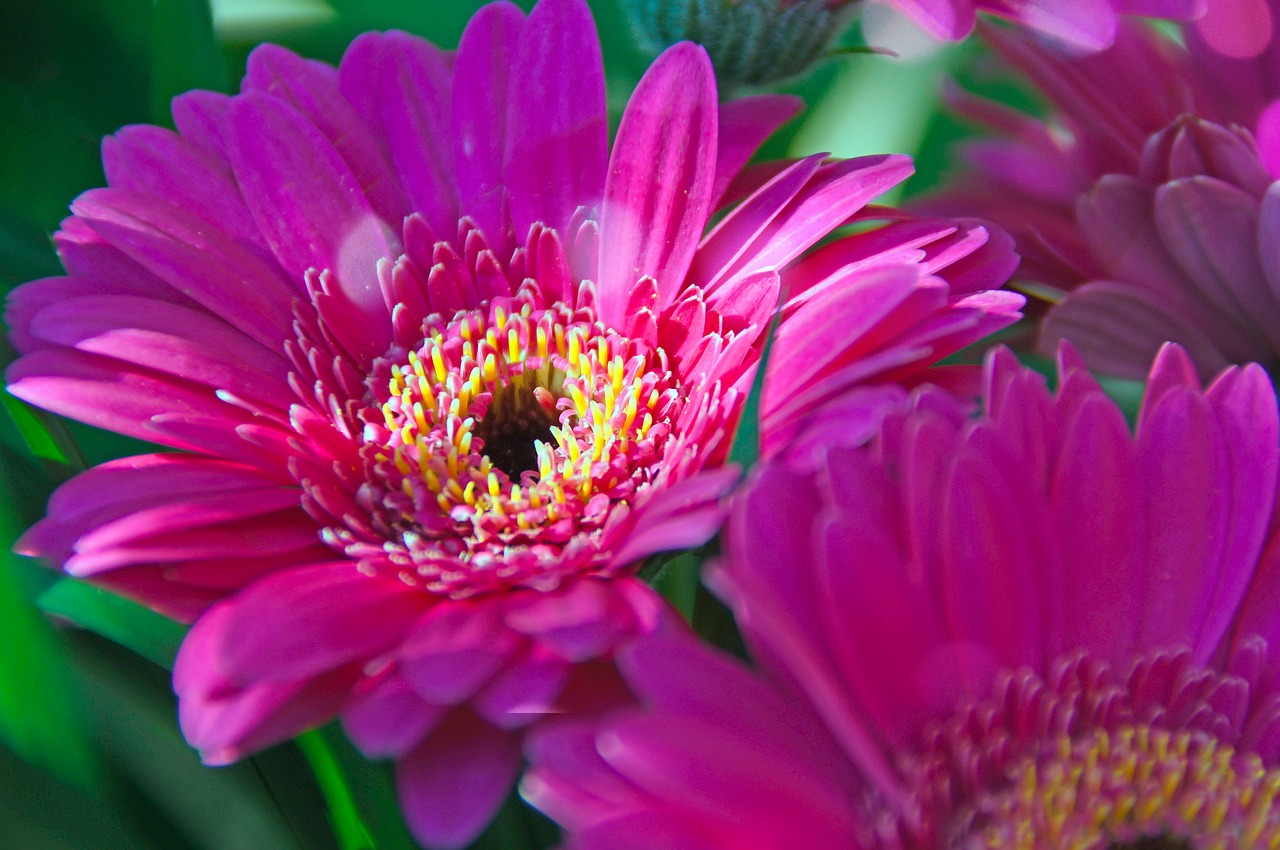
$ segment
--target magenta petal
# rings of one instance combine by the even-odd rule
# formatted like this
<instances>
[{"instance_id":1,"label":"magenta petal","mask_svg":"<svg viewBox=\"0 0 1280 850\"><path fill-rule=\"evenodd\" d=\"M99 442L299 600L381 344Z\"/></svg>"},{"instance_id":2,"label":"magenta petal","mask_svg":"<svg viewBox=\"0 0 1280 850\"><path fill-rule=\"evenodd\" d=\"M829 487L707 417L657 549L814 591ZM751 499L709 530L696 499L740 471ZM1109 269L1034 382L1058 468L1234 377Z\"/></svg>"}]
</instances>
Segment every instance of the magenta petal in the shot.
<instances>
[{"instance_id":1,"label":"magenta petal","mask_svg":"<svg viewBox=\"0 0 1280 850\"><path fill-rule=\"evenodd\" d=\"M1000 13L1026 26L1038 29L1058 39L1089 50L1098 50L1111 44L1115 38L1117 26L1116 14L1112 6L1112 0L1074 0L1066 4L1059 0L1021 0Z\"/></svg>"},{"instance_id":2,"label":"magenta petal","mask_svg":"<svg viewBox=\"0 0 1280 850\"><path fill-rule=\"evenodd\" d=\"M975 17L973 0L892 0L892 5L900 9L935 36L949 40L961 40L973 29Z\"/></svg>"},{"instance_id":3,"label":"magenta petal","mask_svg":"<svg viewBox=\"0 0 1280 850\"><path fill-rule=\"evenodd\" d=\"M840 225L875 197L908 177L915 170L909 156L890 155L864 157L825 164L819 167L805 186L776 210L761 210L768 222L754 238L740 246L736 258L723 269L700 269L701 274L713 273L703 287L709 290L729 279L765 268L781 268ZM739 209L746 209L753 199L748 199ZM729 224L727 218L716 231Z\"/></svg>"},{"instance_id":4,"label":"magenta petal","mask_svg":"<svg viewBox=\"0 0 1280 850\"><path fill-rule=\"evenodd\" d=\"M507 624L516 631L535 639L538 643L556 652L569 661L580 662L603 655L613 649L634 627L634 621L628 608L614 588L594 580L583 578L555 591L515 596L509 601L504 617Z\"/></svg>"},{"instance_id":5,"label":"magenta petal","mask_svg":"<svg viewBox=\"0 0 1280 850\"><path fill-rule=\"evenodd\" d=\"M764 141L803 108L803 100L795 96L768 94L735 99L719 106L716 173L711 194L714 207L718 207L727 187Z\"/></svg>"},{"instance_id":6,"label":"magenta petal","mask_svg":"<svg viewBox=\"0 0 1280 850\"><path fill-rule=\"evenodd\" d=\"M291 366L276 350L264 347L207 313L147 298L117 295L62 299L31 317L30 332L41 339L102 355L204 385L212 389L230 391L239 398L261 400L284 412L297 398L285 380Z\"/></svg>"},{"instance_id":7,"label":"magenta petal","mask_svg":"<svg viewBox=\"0 0 1280 850\"><path fill-rule=\"evenodd\" d=\"M1228 456L1222 429L1203 397L1192 390L1179 388L1168 391L1150 410L1146 410L1137 435L1138 455L1145 492L1149 555L1139 637L1144 645L1160 646L1184 636L1186 623L1202 623L1222 576L1230 504L1219 496L1218 482L1226 480ZM1217 646L1196 646L1197 663L1202 663Z\"/></svg>"},{"instance_id":8,"label":"magenta petal","mask_svg":"<svg viewBox=\"0 0 1280 850\"><path fill-rule=\"evenodd\" d=\"M338 562L304 566L273 574L250 586L229 603L225 643L217 648L216 662L228 677L247 684L260 679L294 679L313 675L374 656L396 643L423 608L421 593L395 579L365 575L351 562Z\"/></svg>"},{"instance_id":9,"label":"magenta petal","mask_svg":"<svg viewBox=\"0 0 1280 850\"><path fill-rule=\"evenodd\" d=\"M292 325L291 299L298 293L280 271L242 244L235 241L200 218L142 195L115 189L95 189L81 195L72 205L73 211L116 248L170 286L265 345L277 349Z\"/></svg>"},{"instance_id":10,"label":"magenta petal","mask_svg":"<svg viewBox=\"0 0 1280 850\"><path fill-rule=\"evenodd\" d=\"M619 566L632 564L659 551L677 551L700 545L716 533L723 518L724 510L721 500L737 481L739 474L736 468L707 471L655 493L638 513L631 531L613 558Z\"/></svg>"},{"instance_id":11,"label":"magenta petal","mask_svg":"<svg viewBox=\"0 0 1280 850\"><path fill-rule=\"evenodd\" d=\"M1210 604L1209 614L1197 639L1198 646L1215 647L1231 625L1229 612L1237 611L1262 555L1272 517L1268 507L1274 503L1277 486L1277 469L1280 464L1280 427L1274 390L1264 370L1255 363L1223 373L1207 391L1206 397L1217 415L1229 456L1231 491L1230 527L1227 532L1222 575Z\"/></svg>"},{"instance_id":12,"label":"magenta petal","mask_svg":"<svg viewBox=\"0 0 1280 850\"><path fill-rule=\"evenodd\" d=\"M1062 563L1070 565L1063 573L1065 596L1060 603L1065 616L1065 641L1058 651L1072 651L1083 648L1122 665L1134 645L1142 605L1141 576L1147 562L1145 520L1139 497L1142 483L1128 426L1115 405L1099 394L1083 404L1063 436L1050 496L1053 513L1061 519Z\"/></svg>"},{"instance_id":13,"label":"magenta petal","mask_svg":"<svg viewBox=\"0 0 1280 850\"><path fill-rule=\"evenodd\" d=\"M418 745L445 716L449 709L422 700L399 674L391 672L372 683L367 683L353 695L342 711L343 728L359 749L369 758L399 758Z\"/></svg>"},{"instance_id":14,"label":"magenta petal","mask_svg":"<svg viewBox=\"0 0 1280 850\"><path fill-rule=\"evenodd\" d=\"M396 178L403 170L392 171L371 129L377 126L358 113L339 89L338 81L328 65L306 60L288 50L272 44L264 44L254 49L249 57L242 90L262 92L284 101L303 115L326 137L350 169L360 190L368 200L373 210L389 224L396 226L409 211Z\"/></svg>"},{"instance_id":15,"label":"magenta petal","mask_svg":"<svg viewBox=\"0 0 1280 850\"><path fill-rule=\"evenodd\" d=\"M254 225L227 164L194 147L187 140L161 128L145 126L131 126L105 138L102 146L103 166L110 186L154 197L199 216L234 239L260 248L265 252L266 246L261 234Z\"/></svg>"},{"instance_id":16,"label":"magenta petal","mask_svg":"<svg viewBox=\"0 0 1280 850\"><path fill-rule=\"evenodd\" d=\"M630 716L608 725L599 733L597 747L605 760L627 778L652 794L728 825L746 821L744 831L765 846L786 847L797 838L796 824L802 824L803 847L857 847L850 807L842 789L777 746L776 737L748 742L736 736L735 730L712 727L677 716Z\"/></svg>"},{"instance_id":17,"label":"magenta petal","mask_svg":"<svg viewBox=\"0 0 1280 850\"><path fill-rule=\"evenodd\" d=\"M182 138L230 170L228 151L229 150L227 113L231 100L230 96L218 92L195 90L178 96L170 103L175 124Z\"/></svg>"},{"instance_id":18,"label":"magenta petal","mask_svg":"<svg viewBox=\"0 0 1280 850\"><path fill-rule=\"evenodd\" d=\"M262 683L245 689L234 688L218 671L216 656L220 647L231 638L226 632L231 610L226 604L212 609L195 624L184 640L174 666L174 687L179 699L179 719L183 733L190 744L200 750L205 762L212 765L226 764L265 747L292 737L331 718L344 700L355 674L343 669L314 679Z\"/></svg>"},{"instance_id":19,"label":"magenta petal","mask_svg":"<svg viewBox=\"0 0 1280 850\"><path fill-rule=\"evenodd\" d=\"M476 603L444 601L438 603L412 626L399 652L402 675L422 698L438 704L457 704L468 698L489 681L523 641L502 622L499 606L492 599Z\"/></svg>"},{"instance_id":20,"label":"magenta petal","mask_svg":"<svg viewBox=\"0 0 1280 850\"><path fill-rule=\"evenodd\" d=\"M510 99L507 119L504 176L510 195L511 216L517 238L524 238L532 224L539 221L557 230L564 228L579 205L594 208L603 198L608 147L603 65L596 31L586 0L545 0L537 5L526 22L510 75Z\"/></svg>"},{"instance_id":21,"label":"magenta petal","mask_svg":"<svg viewBox=\"0 0 1280 850\"><path fill-rule=\"evenodd\" d=\"M94 529L142 510L195 497L253 493L284 483L261 471L223 461L193 455L157 454L120 459L87 470L64 484L50 498L47 515L23 536L14 549L20 553L43 558L59 565L72 554L74 540Z\"/></svg>"},{"instance_id":22,"label":"magenta petal","mask_svg":"<svg viewBox=\"0 0 1280 850\"><path fill-rule=\"evenodd\" d=\"M514 656L507 666L470 700L470 706L478 715L499 728L513 729L529 725L555 711L556 701L569 680L572 664L561 655L539 644L532 644L525 651Z\"/></svg>"},{"instance_id":23,"label":"magenta petal","mask_svg":"<svg viewBox=\"0 0 1280 850\"><path fill-rule=\"evenodd\" d=\"M283 268L299 283L309 268L332 271L363 322L370 349L375 355L383 353L390 340L390 321L376 277L376 261L399 254L398 242L371 207L354 174L319 130L281 101L255 92L235 99L230 114L233 143L233 164L248 206Z\"/></svg>"},{"instance_id":24,"label":"magenta petal","mask_svg":"<svg viewBox=\"0 0 1280 850\"><path fill-rule=\"evenodd\" d=\"M205 417L229 429L252 419L250 414L219 401L211 390L182 380L145 371L122 371L117 361L96 355L60 349L36 351L11 364L5 373L9 391L23 400L101 428L186 450L205 451L205 445L162 434L150 426L149 419L172 410Z\"/></svg>"},{"instance_id":25,"label":"magenta petal","mask_svg":"<svg viewBox=\"0 0 1280 850\"><path fill-rule=\"evenodd\" d=\"M503 176L503 161L506 149L508 92L511 85L511 58L517 54L525 19L519 8L508 2L495 2L483 6L469 22L459 44L455 67L452 108L454 121L454 161L461 206L497 246L508 228L506 191Z\"/></svg>"},{"instance_id":26,"label":"magenta petal","mask_svg":"<svg viewBox=\"0 0 1280 850\"><path fill-rule=\"evenodd\" d=\"M436 232L445 235L455 228L458 215L457 191L452 172L453 145L451 121L451 68L448 56L429 42L401 33L367 34L358 38L344 54L340 71L340 84L344 93L357 107L362 118L386 144L395 175L387 179L400 181L408 202L407 210L421 214ZM393 217L383 217L394 226L403 218L404 211Z\"/></svg>"},{"instance_id":27,"label":"magenta petal","mask_svg":"<svg viewBox=\"0 0 1280 850\"><path fill-rule=\"evenodd\" d=\"M670 304L683 281L709 215L716 162L717 114L715 78L705 50L686 42L667 50L651 67L639 83L624 114L610 163L601 222L602 251L600 289L602 317L616 328L623 321L627 295L639 277L648 276L657 281L661 308Z\"/></svg>"},{"instance_id":28,"label":"magenta petal","mask_svg":"<svg viewBox=\"0 0 1280 850\"><path fill-rule=\"evenodd\" d=\"M520 764L520 737L516 734L496 729L464 711L458 711L445 720L426 741L397 764L397 783L401 807L414 836L425 845L442 850L463 847L476 837L494 815L511 788Z\"/></svg>"}]
</instances>

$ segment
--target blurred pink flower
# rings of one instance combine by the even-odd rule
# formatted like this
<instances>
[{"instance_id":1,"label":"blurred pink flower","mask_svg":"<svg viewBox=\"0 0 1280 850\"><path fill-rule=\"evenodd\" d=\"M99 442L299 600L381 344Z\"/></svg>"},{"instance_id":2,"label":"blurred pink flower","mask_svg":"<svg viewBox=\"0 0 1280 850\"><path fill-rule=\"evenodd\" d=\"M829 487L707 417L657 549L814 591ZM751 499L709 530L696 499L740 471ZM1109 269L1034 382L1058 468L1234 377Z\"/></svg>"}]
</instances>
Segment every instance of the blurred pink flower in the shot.
<instances>
[{"instance_id":1,"label":"blurred pink flower","mask_svg":"<svg viewBox=\"0 0 1280 850\"><path fill-rule=\"evenodd\" d=\"M1122 15L1140 15L1163 18L1193 19L1203 15L1210 4L1208 0L1071 0L1065 3L1058 0L879 0L911 18L936 37L955 41L967 36L974 27L976 12L983 12L1016 22L1078 49L1097 50L1109 46L1115 39Z\"/></svg>"},{"instance_id":2,"label":"blurred pink flower","mask_svg":"<svg viewBox=\"0 0 1280 850\"><path fill-rule=\"evenodd\" d=\"M983 848L1256 847L1280 839L1280 690L1279 543L1272 527L1280 462L1280 429L1273 386L1257 365L1228 369L1204 391L1184 351L1168 346L1156 361L1135 432L1067 348L1056 395L1004 350L988 358L982 415L975 420L947 395L925 388L884 416L881 433L863 446L848 438L813 453L763 467L733 508L724 558L709 580L733 609L760 671L750 671L670 628L640 640L620 657L620 670L644 706L544 730L532 741L524 794L569 829L568 849L630 850L649 847L779 850L796 847Z\"/></svg>"},{"instance_id":3,"label":"blurred pink flower","mask_svg":"<svg viewBox=\"0 0 1280 850\"><path fill-rule=\"evenodd\" d=\"M21 357L6 373L15 395L62 414L182 451L114 460L62 486L19 548L193 624L173 672L184 734L210 764L229 762L337 716L366 755L397 759L399 792L413 832L430 846L462 846L480 830L513 784L526 730L550 713L596 710L626 696L611 663L616 646L660 624L669 609L635 574L647 555L701 544L718 529L734 471L722 468L779 297L779 271L912 171L902 155L827 162L821 155L743 171L755 148L799 107L794 97L760 96L720 105L706 54L687 43L665 52L637 86L609 153L603 71L596 33L584 0L543 0L528 18L510 3L487 5L470 24L455 56L404 33L368 34L354 41L337 69L267 45L252 53L240 95L192 92L173 102L178 132L129 126L103 144L109 187L84 193L55 238L68 274L17 288L7 313ZM810 358L841 381L852 358L886 353L863 371L868 381L924 366L970 339L1016 319L1019 295L995 294L988 319L977 284L998 286L1016 263L1009 240L967 223L888 224L829 254L835 265L803 267L789 324L820 335L828 349ZM848 312L843 330L804 318L827 298L841 312L863 265L883 276L872 312ZM779 397L821 384L797 362L775 370ZM804 418L804 405L775 414L778 429ZM705 235L714 210L735 206ZM790 330L778 342L786 363Z\"/></svg>"},{"instance_id":4,"label":"blurred pink flower","mask_svg":"<svg viewBox=\"0 0 1280 850\"><path fill-rule=\"evenodd\" d=\"M1220 21L1231 3L1215 5L1201 23L1184 26L1186 48L1154 30L1134 25L1123 28L1113 48L1092 56L1068 58L1021 34L990 28L984 33L1006 62L1031 78L1056 109L1043 121L959 92L953 100L961 111L998 131L998 137L969 144L966 157L977 168L926 209L979 214L1010 229L1024 259L1019 275L1050 302L1066 301L1049 315L1041 348L1051 353L1061 338L1070 338L1094 369L1137 379L1164 340L1183 343L1206 378L1229 363L1260 362L1272 369L1280 362L1280 277L1273 245L1278 231L1264 195L1280 173L1280 40L1269 38L1254 56L1234 57L1220 53L1223 26L1269 34L1272 16L1280 17L1280 3L1267 0L1264 15ZM1200 30L1214 27L1220 42L1211 44Z\"/></svg>"}]
</instances>

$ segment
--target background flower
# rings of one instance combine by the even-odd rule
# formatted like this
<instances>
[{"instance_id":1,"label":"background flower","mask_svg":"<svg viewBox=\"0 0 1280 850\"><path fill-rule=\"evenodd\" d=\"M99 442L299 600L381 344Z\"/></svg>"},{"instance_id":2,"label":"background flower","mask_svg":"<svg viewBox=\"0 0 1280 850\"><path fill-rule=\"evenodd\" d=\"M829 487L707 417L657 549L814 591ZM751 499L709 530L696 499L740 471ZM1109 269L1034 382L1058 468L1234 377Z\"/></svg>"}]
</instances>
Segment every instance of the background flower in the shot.
<instances>
[{"instance_id":1,"label":"background flower","mask_svg":"<svg viewBox=\"0 0 1280 850\"><path fill-rule=\"evenodd\" d=\"M1055 395L1003 350L988 358L983 415L974 421L948 396L924 389L885 417L881 433L866 445L832 442L824 452L766 466L735 505L725 557L711 578L741 623L759 674L668 636L628 652L621 669L646 706L540 734L524 793L571 830L571 848L628 847L627 835L659 835L672 847L895 847L1120 846L1216 839L1234 847L1271 839L1280 828L1272 801L1280 755L1274 605L1278 563L1273 530L1280 430L1273 387L1259 367L1232 368L1202 391L1185 353L1171 346L1157 359L1134 433L1068 348ZM669 675L660 660L677 653L689 664Z\"/></svg>"},{"instance_id":2,"label":"background flower","mask_svg":"<svg viewBox=\"0 0 1280 850\"><path fill-rule=\"evenodd\" d=\"M1002 136L967 146L967 157L984 176L961 177L936 209L959 208L986 215L1010 228L1025 259L1020 271L1030 290L1061 304L1047 315L1041 347L1051 352L1061 338L1073 340L1092 367L1136 379L1165 339L1183 343L1206 378L1230 363L1257 361L1272 369L1276 362L1274 223L1264 196L1280 172L1275 123L1280 85L1270 21L1280 7L1264 4L1248 15L1222 18L1230 4L1223 4L1201 23L1184 25L1185 49L1157 31L1133 24L1123 28L1115 46L1091 57L1066 57L1018 33L989 28L984 32L1006 62L1031 78L1055 107L1044 121L959 93L955 100L961 111L999 130ZM1231 33L1268 34L1252 54L1232 57L1221 52Z\"/></svg>"}]
</instances>

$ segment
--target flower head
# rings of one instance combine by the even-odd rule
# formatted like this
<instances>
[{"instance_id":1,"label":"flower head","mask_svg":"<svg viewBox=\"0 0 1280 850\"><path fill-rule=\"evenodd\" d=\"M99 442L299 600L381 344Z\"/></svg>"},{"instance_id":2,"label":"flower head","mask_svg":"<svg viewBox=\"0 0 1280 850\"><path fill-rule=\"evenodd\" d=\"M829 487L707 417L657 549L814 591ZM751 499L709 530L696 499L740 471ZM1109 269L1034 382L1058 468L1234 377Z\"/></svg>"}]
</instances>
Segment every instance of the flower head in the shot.
<instances>
[{"instance_id":1,"label":"flower head","mask_svg":"<svg viewBox=\"0 0 1280 850\"><path fill-rule=\"evenodd\" d=\"M635 574L648 554L701 544L720 526L720 499L737 474L721 468L779 298L779 271L911 171L900 155L828 163L820 156L743 171L755 148L798 107L793 97L761 96L719 106L707 54L689 43L671 48L651 67L629 102L610 153L599 42L583 0L543 0L528 17L508 2L485 6L470 23L455 56L403 33L365 34L350 46L337 70L269 45L254 51L239 95L193 92L174 100L177 131L126 127L102 146L109 186L82 194L56 239L68 275L27 283L12 294L7 315L22 356L6 373L15 395L60 413L179 450L108 462L66 483L19 548L193 623L173 671L183 731L210 763L226 763L338 715L365 754L397 759L400 794L413 831L430 846L461 846L478 832L513 784L526 731L550 713L599 710L625 695L611 662L619 644L660 624L669 609ZM899 296L920 285L929 309L900 312L880 336L858 327L864 351L897 350L893 328L936 348L910 352L921 367L963 337L931 327L954 312L961 326L981 326L970 284L1013 267L1009 244L967 224L932 223L926 237L861 241L873 256L921 264ZM956 299L943 296L942 269L955 276ZM833 268L829 284L849 280L852 269ZM706 234L714 210L737 204Z\"/></svg>"},{"instance_id":2,"label":"flower head","mask_svg":"<svg viewBox=\"0 0 1280 850\"><path fill-rule=\"evenodd\" d=\"M1274 230L1267 189L1280 174L1280 40L1269 39L1255 54L1244 57L1220 53L1228 33L1270 33L1270 18L1280 18L1280 5L1269 1L1258 14L1222 18L1235 3L1216 4L1203 21L1184 26L1185 47L1151 29L1123 27L1114 47L1093 56L1064 57L1017 33L988 28L986 35L1005 61L1029 75L1056 110L1043 122L966 95L956 95L958 108L1001 132L999 137L970 145L968 155L980 176L959 180L940 208L977 212L1009 228L1024 258L1020 274L1031 281L1029 288L1055 304L1044 325L1043 347L1051 352L1063 337L1071 340L1095 369L1138 378L1163 341L1174 340L1187 347L1206 379L1229 363L1259 362L1273 369L1277 361Z\"/></svg>"},{"instance_id":3,"label":"flower head","mask_svg":"<svg viewBox=\"0 0 1280 850\"><path fill-rule=\"evenodd\" d=\"M723 560L710 579L735 612L760 671L752 673L675 633L644 639L622 659L623 674L645 705L539 735L525 794L570 828L573 848L628 847L621 836L638 829L689 847L1035 848L1260 847L1280 836L1280 670L1275 600L1280 555L1271 524L1276 503L1280 426L1273 387L1257 365L1230 369L1203 392L1186 354L1171 346L1158 357L1135 431L1067 349L1056 394L1003 350L988 359L982 415L974 420L949 396L924 389L887 414L871 442L829 442L823 451L767 465L735 504ZM676 651L688 664L675 674L659 658Z\"/></svg>"}]
</instances>

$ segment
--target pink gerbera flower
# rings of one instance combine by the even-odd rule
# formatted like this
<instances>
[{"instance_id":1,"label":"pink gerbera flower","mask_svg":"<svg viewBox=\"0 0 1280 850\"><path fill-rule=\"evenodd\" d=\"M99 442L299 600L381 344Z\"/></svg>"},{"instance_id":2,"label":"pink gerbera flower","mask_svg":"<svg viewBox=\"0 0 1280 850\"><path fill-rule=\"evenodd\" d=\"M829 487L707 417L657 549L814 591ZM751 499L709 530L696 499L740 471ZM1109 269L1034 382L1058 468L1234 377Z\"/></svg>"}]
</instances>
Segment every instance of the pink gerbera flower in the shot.
<instances>
[{"instance_id":1,"label":"pink gerbera flower","mask_svg":"<svg viewBox=\"0 0 1280 850\"><path fill-rule=\"evenodd\" d=\"M522 737L546 714L608 706L623 693L611 661L616 646L661 622L667 608L635 574L647 555L702 543L719 527L721 497L736 475L721 467L779 295L779 270L912 170L905 156L828 162L821 155L738 175L758 144L797 109L795 99L766 95L720 106L706 54L687 43L665 52L638 85L609 154L602 66L594 26L583 0L544 0L529 17L507 2L485 7L468 26L456 56L400 32L359 37L336 69L267 45L252 53L240 95L193 92L173 102L178 131L128 127L103 144L109 187L81 195L56 239L68 275L29 283L12 293L8 316L21 357L6 374L15 395L68 416L182 451L111 461L65 484L20 549L191 622L174 674L183 731L210 764L226 763L337 716L366 755L397 759L399 792L413 832L431 846L462 846L484 826L520 769ZM881 272L881 322L852 314L844 334L801 317L787 320L823 334L822 376L794 362L772 382L779 397L814 388L859 357L886 353L862 372L889 380L1017 317L1017 296L995 296L989 322L976 284L999 285L1015 263L1008 241L967 223L916 222L865 233L805 279L800 315L841 294L859 267L910 266ZM804 406L775 414L779 429L804 417ZM739 203L704 237L714 209Z\"/></svg>"},{"instance_id":2,"label":"pink gerbera flower","mask_svg":"<svg viewBox=\"0 0 1280 850\"><path fill-rule=\"evenodd\" d=\"M1220 53L1231 30L1250 38L1280 19L1280 2L1258 0L1260 12L1242 17L1226 14L1235 1L1215 6L1199 25L1185 27L1185 47L1156 32L1135 26L1124 29L1114 48L1092 56L1069 59L1021 35L992 28L985 33L1004 59L1031 77L1057 109L1045 122L963 95L956 100L962 110L999 130L1003 136L967 148L978 174L960 180L940 208L975 211L1010 228L1025 259L1020 274L1057 306L1048 314L1042 347L1051 352L1061 338L1070 338L1093 368L1136 379L1164 340L1176 340L1188 349L1205 378L1231 363L1257 361L1272 369L1280 360L1280 279L1274 246L1277 229L1271 186L1280 174L1280 40L1272 39L1246 59Z\"/></svg>"},{"instance_id":3,"label":"pink gerbera flower","mask_svg":"<svg viewBox=\"0 0 1280 850\"><path fill-rule=\"evenodd\" d=\"M983 414L974 421L946 395L927 389L885 416L882 432L866 445L830 442L823 452L765 466L735 505L723 560L711 581L733 608L762 672L754 673L675 634L643 639L621 659L624 676L645 705L538 735L525 794L572 830L568 846L580 850L662 847L766 850L799 847L918 848L1260 848L1280 840L1280 663L1277 658L1280 549L1271 530L1280 464L1280 425L1273 386L1257 365L1228 369L1203 392L1185 352L1169 346L1156 361L1135 432L1067 348L1056 395L1004 350L988 359ZM683 660L679 671L663 661L674 652Z\"/></svg>"},{"instance_id":4,"label":"pink gerbera flower","mask_svg":"<svg viewBox=\"0 0 1280 850\"><path fill-rule=\"evenodd\" d=\"M1041 32L1068 45L1089 50L1101 49L1111 44L1115 38L1121 15L1141 15L1164 18L1193 19L1203 14L1210 4L1207 0L1028 0L879 0L907 15L938 38L957 40L966 37L974 27L976 14L980 11L1013 21Z\"/></svg>"}]
</instances>

